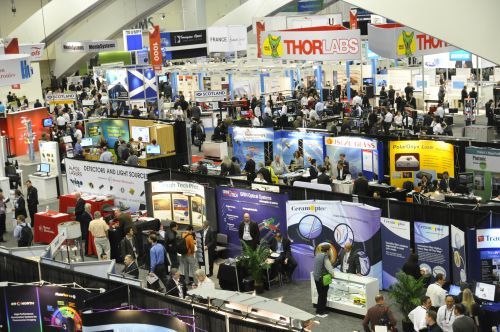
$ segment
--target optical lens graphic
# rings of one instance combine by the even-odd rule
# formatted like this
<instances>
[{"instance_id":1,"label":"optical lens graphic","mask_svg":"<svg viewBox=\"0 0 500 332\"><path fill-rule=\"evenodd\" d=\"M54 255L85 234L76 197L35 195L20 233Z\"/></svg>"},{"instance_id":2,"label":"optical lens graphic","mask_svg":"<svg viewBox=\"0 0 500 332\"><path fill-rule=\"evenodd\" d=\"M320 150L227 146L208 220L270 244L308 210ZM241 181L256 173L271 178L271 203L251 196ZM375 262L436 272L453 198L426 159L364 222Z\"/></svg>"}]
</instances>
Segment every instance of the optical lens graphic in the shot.
<instances>
[{"instance_id":1,"label":"optical lens graphic","mask_svg":"<svg viewBox=\"0 0 500 332\"><path fill-rule=\"evenodd\" d=\"M365 276L369 274L371 269L371 267L370 260L368 256L365 252L360 250L359 252L358 250L358 255L360 263L361 269L361 274Z\"/></svg>"},{"instance_id":2,"label":"optical lens graphic","mask_svg":"<svg viewBox=\"0 0 500 332\"><path fill-rule=\"evenodd\" d=\"M315 239L321 235L323 226L321 220L315 216L313 215L306 215L300 220L299 225L299 229L300 235L309 240Z\"/></svg>"},{"instance_id":3,"label":"optical lens graphic","mask_svg":"<svg viewBox=\"0 0 500 332\"><path fill-rule=\"evenodd\" d=\"M335 227L334 232L334 238L336 243L343 248L347 242L352 244L354 240L354 234L351 228L346 224L340 224Z\"/></svg>"}]
</instances>

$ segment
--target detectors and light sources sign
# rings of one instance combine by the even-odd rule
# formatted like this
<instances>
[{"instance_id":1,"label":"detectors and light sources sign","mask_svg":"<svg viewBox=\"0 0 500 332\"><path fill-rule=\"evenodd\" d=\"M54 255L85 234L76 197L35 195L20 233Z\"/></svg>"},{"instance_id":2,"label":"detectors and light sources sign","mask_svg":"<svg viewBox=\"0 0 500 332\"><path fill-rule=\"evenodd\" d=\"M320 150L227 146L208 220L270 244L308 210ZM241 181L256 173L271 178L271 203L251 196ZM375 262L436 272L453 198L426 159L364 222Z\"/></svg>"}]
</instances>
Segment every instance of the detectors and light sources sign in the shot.
<instances>
[{"instance_id":1,"label":"detectors and light sources sign","mask_svg":"<svg viewBox=\"0 0 500 332\"><path fill-rule=\"evenodd\" d=\"M360 30L323 30L321 31L265 31L261 32L261 38L262 58L268 58L294 60L311 60L315 61L334 60L353 60L361 58Z\"/></svg>"}]
</instances>

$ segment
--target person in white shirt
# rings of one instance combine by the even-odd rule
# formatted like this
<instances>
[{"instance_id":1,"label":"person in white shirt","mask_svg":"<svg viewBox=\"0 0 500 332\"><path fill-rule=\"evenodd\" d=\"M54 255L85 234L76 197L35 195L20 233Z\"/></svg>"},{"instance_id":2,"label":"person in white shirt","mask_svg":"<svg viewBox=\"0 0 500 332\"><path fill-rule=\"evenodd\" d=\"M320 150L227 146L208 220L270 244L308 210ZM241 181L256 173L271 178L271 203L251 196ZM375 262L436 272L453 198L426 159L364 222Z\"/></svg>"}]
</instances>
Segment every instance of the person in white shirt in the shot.
<instances>
[{"instance_id":1,"label":"person in white shirt","mask_svg":"<svg viewBox=\"0 0 500 332\"><path fill-rule=\"evenodd\" d=\"M252 126L254 127L258 127L260 126L260 122L258 118L259 117L254 116L252 119Z\"/></svg>"},{"instance_id":2,"label":"person in white shirt","mask_svg":"<svg viewBox=\"0 0 500 332\"><path fill-rule=\"evenodd\" d=\"M259 105L257 105L254 109L254 116L260 119L262 115L261 113L261 109Z\"/></svg>"},{"instance_id":3,"label":"person in white shirt","mask_svg":"<svg viewBox=\"0 0 500 332\"><path fill-rule=\"evenodd\" d=\"M306 107L308 103L308 101L307 96L304 95L301 99L301 103L302 107Z\"/></svg>"},{"instance_id":4,"label":"person in white shirt","mask_svg":"<svg viewBox=\"0 0 500 332\"><path fill-rule=\"evenodd\" d=\"M445 300L447 293L442 287L444 285L445 281L444 275L442 273L438 273L435 278L436 279L435 283L429 285L427 289L426 296L429 296L431 300L433 305L436 307L440 307L444 305L445 304Z\"/></svg>"},{"instance_id":5,"label":"person in white shirt","mask_svg":"<svg viewBox=\"0 0 500 332\"><path fill-rule=\"evenodd\" d=\"M284 163L279 155L277 155L276 154L275 159L271 164L271 166L273 170L276 175L281 175L287 173L288 170L286 164Z\"/></svg>"},{"instance_id":6,"label":"person in white shirt","mask_svg":"<svg viewBox=\"0 0 500 332\"><path fill-rule=\"evenodd\" d=\"M394 116L391 110L387 111L384 117L384 128L385 134L389 134L389 132L393 119Z\"/></svg>"},{"instance_id":7,"label":"person in white shirt","mask_svg":"<svg viewBox=\"0 0 500 332\"><path fill-rule=\"evenodd\" d=\"M362 104L362 98L359 94L355 96L352 100L353 105L356 106L361 106Z\"/></svg>"},{"instance_id":8,"label":"person in white shirt","mask_svg":"<svg viewBox=\"0 0 500 332\"><path fill-rule=\"evenodd\" d=\"M421 305L412 310L408 315L408 317L412 323L415 331L419 331L422 329L427 329L426 316L427 311L431 308L432 304L431 299L427 296L423 296L421 299Z\"/></svg>"},{"instance_id":9,"label":"person in white shirt","mask_svg":"<svg viewBox=\"0 0 500 332\"><path fill-rule=\"evenodd\" d=\"M267 101L266 106L264 112L270 116L271 118L272 116L272 110L270 106L270 103L268 102Z\"/></svg>"},{"instance_id":10,"label":"person in white shirt","mask_svg":"<svg viewBox=\"0 0 500 332\"><path fill-rule=\"evenodd\" d=\"M315 109L311 109L309 112L309 119L312 120L318 120L319 117L317 111Z\"/></svg>"},{"instance_id":11,"label":"person in white shirt","mask_svg":"<svg viewBox=\"0 0 500 332\"><path fill-rule=\"evenodd\" d=\"M200 289L211 290L215 289L215 285L213 281L209 278L207 276L204 270L203 269L199 269L195 271L195 275L198 281L196 288Z\"/></svg>"},{"instance_id":12,"label":"person in white shirt","mask_svg":"<svg viewBox=\"0 0 500 332\"><path fill-rule=\"evenodd\" d=\"M453 295L447 295L445 301L446 304L442 306L438 309L437 316L437 323L441 328L445 332L453 332L452 325L455 320L454 308L455 302Z\"/></svg>"},{"instance_id":13,"label":"person in white shirt","mask_svg":"<svg viewBox=\"0 0 500 332\"><path fill-rule=\"evenodd\" d=\"M315 109L314 109L317 115L321 117L324 110L324 103L322 101L318 101L315 106Z\"/></svg>"},{"instance_id":14,"label":"person in white shirt","mask_svg":"<svg viewBox=\"0 0 500 332\"><path fill-rule=\"evenodd\" d=\"M394 125L399 128L402 127L403 123L403 116L402 116L400 111L397 111L396 115L394 117Z\"/></svg>"},{"instance_id":15,"label":"person in white shirt","mask_svg":"<svg viewBox=\"0 0 500 332\"><path fill-rule=\"evenodd\" d=\"M83 136L82 131L80 129L76 128L76 130L74 132L74 136L77 141L80 139L81 140Z\"/></svg>"},{"instance_id":16,"label":"person in white shirt","mask_svg":"<svg viewBox=\"0 0 500 332\"><path fill-rule=\"evenodd\" d=\"M280 112L280 116L285 115L287 114L288 108L286 104L283 104L283 105Z\"/></svg>"},{"instance_id":17,"label":"person in white shirt","mask_svg":"<svg viewBox=\"0 0 500 332\"><path fill-rule=\"evenodd\" d=\"M439 117L441 119L445 118L444 117L445 112L442 104L439 104L435 113L435 116Z\"/></svg>"},{"instance_id":18,"label":"person in white shirt","mask_svg":"<svg viewBox=\"0 0 500 332\"><path fill-rule=\"evenodd\" d=\"M63 110L63 114L62 114L66 122L66 123L70 123L71 122L71 118L70 117L69 112L64 112Z\"/></svg>"},{"instance_id":19,"label":"person in white shirt","mask_svg":"<svg viewBox=\"0 0 500 332\"><path fill-rule=\"evenodd\" d=\"M433 127L433 134L436 135L442 135L444 132L442 125L439 121L438 123L436 123Z\"/></svg>"},{"instance_id":20,"label":"person in white shirt","mask_svg":"<svg viewBox=\"0 0 500 332\"><path fill-rule=\"evenodd\" d=\"M57 125L59 128L60 129L64 129L66 125L66 121L65 117L61 114L57 117L56 121Z\"/></svg>"}]
</instances>

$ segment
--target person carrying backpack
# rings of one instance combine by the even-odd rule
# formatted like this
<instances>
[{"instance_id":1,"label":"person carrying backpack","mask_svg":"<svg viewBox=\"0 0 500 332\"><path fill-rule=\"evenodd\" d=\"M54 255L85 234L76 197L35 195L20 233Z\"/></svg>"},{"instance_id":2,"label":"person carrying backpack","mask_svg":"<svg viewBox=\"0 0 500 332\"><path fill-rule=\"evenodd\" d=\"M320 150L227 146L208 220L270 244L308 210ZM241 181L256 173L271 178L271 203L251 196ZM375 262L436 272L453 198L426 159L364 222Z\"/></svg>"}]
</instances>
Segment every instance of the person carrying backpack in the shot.
<instances>
[{"instance_id":1,"label":"person carrying backpack","mask_svg":"<svg viewBox=\"0 0 500 332\"><path fill-rule=\"evenodd\" d=\"M193 226L189 225L186 229L186 231L181 234L181 237L177 241L177 252L181 255L181 259L183 263L183 267L184 277L187 284L190 277L192 278L194 283L197 283L197 279L195 277L195 272L198 268L198 264L195 255L195 244L196 242L193 229Z\"/></svg>"},{"instance_id":2,"label":"person carrying backpack","mask_svg":"<svg viewBox=\"0 0 500 332\"><path fill-rule=\"evenodd\" d=\"M17 215L17 225L15 229L14 230L14 238L16 238L18 242L18 247L27 247L32 245L33 237L33 232L29 224L25 221L25 216L21 215Z\"/></svg>"},{"instance_id":3,"label":"person carrying backpack","mask_svg":"<svg viewBox=\"0 0 500 332\"><path fill-rule=\"evenodd\" d=\"M392 312L389 307L385 305L385 300L383 295L379 294L375 297L376 305L368 309L367 313L363 321L364 332L370 332L375 331L375 326L383 326L387 327L387 331L391 331L392 332L397 331L396 326L397 322Z\"/></svg>"}]
</instances>

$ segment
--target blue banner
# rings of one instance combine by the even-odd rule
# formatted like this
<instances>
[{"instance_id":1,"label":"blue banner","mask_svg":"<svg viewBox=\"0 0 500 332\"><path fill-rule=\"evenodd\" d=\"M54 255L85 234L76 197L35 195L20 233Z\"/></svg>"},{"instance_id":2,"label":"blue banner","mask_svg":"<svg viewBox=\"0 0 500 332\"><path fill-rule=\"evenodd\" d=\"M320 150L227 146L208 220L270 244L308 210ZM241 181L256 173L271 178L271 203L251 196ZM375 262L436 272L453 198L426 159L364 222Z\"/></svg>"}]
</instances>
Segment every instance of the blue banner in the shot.
<instances>
[{"instance_id":1,"label":"blue banner","mask_svg":"<svg viewBox=\"0 0 500 332\"><path fill-rule=\"evenodd\" d=\"M410 222L386 218L382 218L381 221L382 256L383 274L383 289L387 289L396 282L396 273L400 271L407 259L410 253Z\"/></svg>"},{"instance_id":2,"label":"blue banner","mask_svg":"<svg viewBox=\"0 0 500 332\"><path fill-rule=\"evenodd\" d=\"M129 95L131 100L157 99L158 93L158 89L156 80L156 76L154 70L150 67L143 68L129 69L127 73L128 78L129 90Z\"/></svg>"},{"instance_id":3,"label":"blue banner","mask_svg":"<svg viewBox=\"0 0 500 332\"><path fill-rule=\"evenodd\" d=\"M451 236L452 244L451 246L453 251L452 262L452 281L456 284L467 281L466 266L465 240L465 233L461 230L453 225L451 225Z\"/></svg>"},{"instance_id":4,"label":"blue banner","mask_svg":"<svg viewBox=\"0 0 500 332\"><path fill-rule=\"evenodd\" d=\"M298 0L297 3L297 12L315 12L319 11L323 9L323 0Z\"/></svg>"},{"instance_id":5,"label":"blue banner","mask_svg":"<svg viewBox=\"0 0 500 332\"><path fill-rule=\"evenodd\" d=\"M324 160L324 139L327 135L326 134L318 133L295 131L276 131L273 151L274 155L280 155L285 164L289 165L294 158L293 154L295 151L300 150L300 146L302 146L302 150L304 157L304 167L310 167L309 159L316 159L317 165L318 166L322 165Z\"/></svg>"},{"instance_id":6,"label":"blue banner","mask_svg":"<svg viewBox=\"0 0 500 332\"><path fill-rule=\"evenodd\" d=\"M286 235L286 227L285 206L287 199L287 195L226 187L217 187L216 191L218 211L218 216L219 232L226 234L228 237L228 247L229 257L235 257L239 255L242 247L239 237L239 226L243 219L243 214L249 213L252 220L256 222L259 226L260 234L260 240L270 241L278 229L284 235Z\"/></svg>"},{"instance_id":7,"label":"blue banner","mask_svg":"<svg viewBox=\"0 0 500 332\"><path fill-rule=\"evenodd\" d=\"M419 257L420 268L425 270L434 276L439 273L442 273L446 279L450 280L449 247L449 226L418 222L414 222L415 250Z\"/></svg>"},{"instance_id":8,"label":"blue banner","mask_svg":"<svg viewBox=\"0 0 500 332\"><path fill-rule=\"evenodd\" d=\"M274 132L272 128L257 128L235 127L230 127L228 132L232 135L233 141L233 156L240 160L242 169L245 166L246 156L248 153L257 164L261 163L265 164L266 152L266 147L265 143L274 141Z\"/></svg>"}]
</instances>

